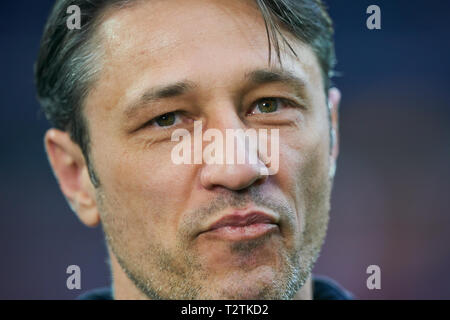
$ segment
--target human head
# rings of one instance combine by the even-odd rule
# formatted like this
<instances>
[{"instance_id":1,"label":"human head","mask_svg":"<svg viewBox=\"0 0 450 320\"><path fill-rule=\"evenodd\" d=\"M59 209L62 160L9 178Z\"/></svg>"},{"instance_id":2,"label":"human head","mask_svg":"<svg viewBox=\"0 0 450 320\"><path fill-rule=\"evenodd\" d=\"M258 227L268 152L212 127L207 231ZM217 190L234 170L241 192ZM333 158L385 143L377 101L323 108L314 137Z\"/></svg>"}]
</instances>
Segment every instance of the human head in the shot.
<instances>
[{"instance_id":1,"label":"human head","mask_svg":"<svg viewBox=\"0 0 450 320\"><path fill-rule=\"evenodd\" d=\"M47 25L36 70L38 94L47 116L58 130L50 130L46 136L46 145L50 160L63 192L82 221L91 226L102 220L112 257L138 288L150 297L246 297L245 292L258 297L290 297L306 280L325 235L332 178L326 174L337 156L337 144L330 146L329 136L323 134L337 128L337 105L340 97L336 90L328 91L334 62L331 22L319 1L134 1L69 1L82 9L82 30L68 30L65 25L67 1L57 2ZM220 130L244 125L238 112L254 95L282 92L287 96L303 90L301 101L309 106L302 116L298 110L290 110L290 116L312 125L303 144L297 140L303 130L298 122L279 119L246 124L252 126L274 126L276 121L281 125L280 144L285 154L281 161L285 166L276 177L256 177L251 167L215 168L201 166L174 168L166 156L170 146L161 132L143 135L141 121L152 113L141 113L127 122L118 120L125 108L148 86L158 87L171 80L185 80L193 84L189 91L169 98L170 103L192 117L198 117ZM236 244L196 239L208 223L229 210L269 210L279 220L278 234ZM278 79L267 79L259 85L244 83L242 78L251 71L265 68L287 71L306 81L302 90L294 90ZM253 291L236 287L248 271L260 282ZM214 243L221 253L207 253L206 248ZM223 261L231 271L222 271L215 261ZM225 262L229 257L239 267L235 271ZM217 283L220 291L214 292L205 283ZM167 104L158 103L154 105L170 112ZM259 256L272 257L272 262L263 261ZM331 113L327 111L327 99L332 103ZM251 258L262 265L248 265ZM189 272L193 273L192 282L185 279ZM217 116L226 109L226 116Z\"/></svg>"}]
</instances>

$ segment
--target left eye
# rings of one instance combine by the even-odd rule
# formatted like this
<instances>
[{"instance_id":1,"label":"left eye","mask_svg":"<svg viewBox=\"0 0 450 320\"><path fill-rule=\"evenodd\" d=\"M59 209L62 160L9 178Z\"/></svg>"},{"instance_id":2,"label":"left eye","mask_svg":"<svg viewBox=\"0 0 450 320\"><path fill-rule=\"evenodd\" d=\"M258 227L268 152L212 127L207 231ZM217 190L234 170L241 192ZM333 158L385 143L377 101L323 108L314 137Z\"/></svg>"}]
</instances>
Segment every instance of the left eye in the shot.
<instances>
[{"instance_id":1,"label":"left eye","mask_svg":"<svg viewBox=\"0 0 450 320\"><path fill-rule=\"evenodd\" d=\"M258 100L254 103L249 114L268 113L273 113L277 111L285 105L284 101L282 99L278 98L266 98Z\"/></svg>"}]
</instances>

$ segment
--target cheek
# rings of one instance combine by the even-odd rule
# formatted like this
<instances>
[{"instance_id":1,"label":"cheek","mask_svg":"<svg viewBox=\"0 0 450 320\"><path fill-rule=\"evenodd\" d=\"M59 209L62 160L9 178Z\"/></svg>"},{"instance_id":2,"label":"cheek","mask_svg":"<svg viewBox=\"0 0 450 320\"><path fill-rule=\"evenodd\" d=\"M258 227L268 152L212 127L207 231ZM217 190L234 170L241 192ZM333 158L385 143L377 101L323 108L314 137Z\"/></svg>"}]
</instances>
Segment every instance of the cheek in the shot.
<instances>
[{"instance_id":1,"label":"cheek","mask_svg":"<svg viewBox=\"0 0 450 320\"><path fill-rule=\"evenodd\" d=\"M150 237L157 239L165 239L165 243L170 243L169 237L176 234L177 221L182 212L186 199L189 195L189 188L192 172L183 166L173 164L170 158L170 153L163 150L144 150L137 152L125 151L115 157L106 157L102 159L103 164L99 177L107 202L108 212L121 217L128 225L133 226L132 232L135 236Z\"/></svg>"},{"instance_id":2,"label":"cheek","mask_svg":"<svg viewBox=\"0 0 450 320\"><path fill-rule=\"evenodd\" d=\"M319 130L304 130L298 129L280 132L280 170L279 170L281 181L291 182L289 187L294 187L300 183L302 185L302 178L308 178L307 181L314 180L314 176L323 171L327 171L329 160L328 131L325 126ZM314 172L312 172L311 164L314 164ZM317 176L317 180L321 177Z\"/></svg>"},{"instance_id":3,"label":"cheek","mask_svg":"<svg viewBox=\"0 0 450 320\"><path fill-rule=\"evenodd\" d=\"M280 166L279 173L276 177L277 181L281 188L289 197L296 210L298 216L300 229L304 229L304 213L308 211L323 187L324 182L328 180L329 151L328 144L328 138L323 134L303 133L299 130L295 132L283 132L284 136L280 131ZM326 128L321 131L326 133Z\"/></svg>"}]
</instances>

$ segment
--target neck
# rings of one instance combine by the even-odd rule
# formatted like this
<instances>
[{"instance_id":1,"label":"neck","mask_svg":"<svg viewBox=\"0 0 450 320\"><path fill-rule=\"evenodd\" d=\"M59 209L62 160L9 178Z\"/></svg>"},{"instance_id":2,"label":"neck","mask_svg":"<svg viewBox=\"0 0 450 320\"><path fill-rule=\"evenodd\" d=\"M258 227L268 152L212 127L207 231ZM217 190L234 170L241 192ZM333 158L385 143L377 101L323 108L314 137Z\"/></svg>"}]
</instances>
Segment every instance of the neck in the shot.
<instances>
[{"instance_id":1,"label":"neck","mask_svg":"<svg viewBox=\"0 0 450 320\"><path fill-rule=\"evenodd\" d=\"M312 300L313 296L313 285L311 279L311 275L310 275L304 284L295 295L293 299L294 300Z\"/></svg>"},{"instance_id":2,"label":"neck","mask_svg":"<svg viewBox=\"0 0 450 320\"><path fill-rule=\"evenodd\" d=\"M113 282L113 296L115 300L147 300L148 298L142 291L137 288L133 282L122 269L115 256L109 248L110 264Z\"/></svg>"}]
</instances>

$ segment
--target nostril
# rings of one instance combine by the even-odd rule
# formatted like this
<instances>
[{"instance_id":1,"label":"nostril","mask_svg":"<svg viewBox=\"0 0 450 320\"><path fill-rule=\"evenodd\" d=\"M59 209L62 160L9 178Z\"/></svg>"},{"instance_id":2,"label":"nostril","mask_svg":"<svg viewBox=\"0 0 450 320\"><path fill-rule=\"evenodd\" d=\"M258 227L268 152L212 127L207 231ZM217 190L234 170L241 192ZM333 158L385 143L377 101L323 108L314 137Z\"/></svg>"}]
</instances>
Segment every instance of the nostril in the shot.
<instances>
[{"instance_id":1,"label":"nostril","mask_svg":"<svg viewBox=\"0 0 450 320\"><path fill-rule=\"evenodd\" d=\"M253 183L256 185L260 185L265 183L268 178L268 175L262 175Z\"/></svg>"}]
</instances>

